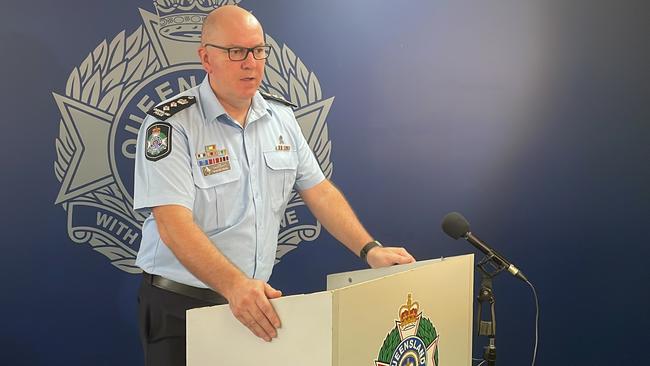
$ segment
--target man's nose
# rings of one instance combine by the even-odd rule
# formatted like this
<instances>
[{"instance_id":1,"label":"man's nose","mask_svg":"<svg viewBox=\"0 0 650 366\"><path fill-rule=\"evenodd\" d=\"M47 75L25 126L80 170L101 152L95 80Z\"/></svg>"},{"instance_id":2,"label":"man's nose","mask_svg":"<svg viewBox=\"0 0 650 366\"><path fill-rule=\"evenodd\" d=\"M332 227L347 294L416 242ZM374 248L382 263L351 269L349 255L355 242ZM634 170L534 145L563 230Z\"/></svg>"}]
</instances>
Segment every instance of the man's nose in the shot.
<instances>
[{"instance_id":1,"label":"man's nose","mask_svg":"<svg viewBox=\"0 0 650 366\"><path fill-rule=\"evenodd\" d=\"M250 50L248 50L247 54L244 60L241 61L242 68L253 68L256 64L258 62L262 60L258 60L253 57L253 52Z\"/></svg>"}]
</instances>

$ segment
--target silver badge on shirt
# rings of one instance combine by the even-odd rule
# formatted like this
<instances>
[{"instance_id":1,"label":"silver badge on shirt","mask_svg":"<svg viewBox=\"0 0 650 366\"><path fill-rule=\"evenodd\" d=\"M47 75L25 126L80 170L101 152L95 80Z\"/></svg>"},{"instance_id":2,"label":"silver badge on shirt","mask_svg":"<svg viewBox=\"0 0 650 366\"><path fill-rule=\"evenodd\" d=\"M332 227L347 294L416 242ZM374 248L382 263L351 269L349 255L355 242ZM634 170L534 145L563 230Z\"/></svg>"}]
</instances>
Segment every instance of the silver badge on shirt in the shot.
<instances>
[{"instance_id":1,"label":"silver badge on shirt","mask_svg":"<svg viewBox=\"0 0 650 366\"><path fill-rule=\"evenodd\" d=\"M196 153L197 163L200 168L203 175L207 176L229 170L231 169L229 156L227 149L217 149L216 145L205 146L205 151L197 154Z\"/></svg>"},{"instance_id":2,"label":"silver badge on shirt","mask_svg":"<svg viewBox=\"0 0 650 366\"><path fill-rule=\"evenodd\" d=\"M285 144L283 139L282 135L280 135L278 140L278 144L276 147L276 151L289 151L291 150L291 146L287 144Z\"/></svg>"}]
</instances>

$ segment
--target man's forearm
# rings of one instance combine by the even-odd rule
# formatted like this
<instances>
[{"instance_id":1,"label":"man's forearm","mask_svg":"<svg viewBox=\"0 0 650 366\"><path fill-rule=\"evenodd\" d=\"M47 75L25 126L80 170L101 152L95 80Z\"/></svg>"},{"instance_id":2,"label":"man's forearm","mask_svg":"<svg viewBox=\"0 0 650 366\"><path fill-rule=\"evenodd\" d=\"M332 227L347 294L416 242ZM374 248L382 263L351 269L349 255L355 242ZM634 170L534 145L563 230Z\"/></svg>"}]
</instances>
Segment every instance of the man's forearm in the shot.
<instances>
[{"instance_id":1,"label":"man's forearm","mask_svg":"<svg viewBox=\"0 0 650 366\"><path fill-rule=\"evenodd\" d=\"M194 275L210 287L219 292L227 299L233 315L256 335L268 341L277 336L277 329L282 324L269 300L281 296L281 292L274 289L265 282L248 278L217 249L201 229L194 223L191 211L181 206L160 206L153 209L153 214L156 219L161 238L183 265Z\"/></svg>"},{"instance_id":2,"label":"man's forearm","mask_svg":"<svg viewBox=\"0 0 650 366\"><path fill-rule=\"evenodd\" d=\"M362 247L367 243L373 240L372 236L368 233L359 220L351 207L341 192L329 181L325 180L314 187L300 193L303 199L316 218L326 229L331 234L353 252L358 255Z\"/></svg>"}]
</instances>

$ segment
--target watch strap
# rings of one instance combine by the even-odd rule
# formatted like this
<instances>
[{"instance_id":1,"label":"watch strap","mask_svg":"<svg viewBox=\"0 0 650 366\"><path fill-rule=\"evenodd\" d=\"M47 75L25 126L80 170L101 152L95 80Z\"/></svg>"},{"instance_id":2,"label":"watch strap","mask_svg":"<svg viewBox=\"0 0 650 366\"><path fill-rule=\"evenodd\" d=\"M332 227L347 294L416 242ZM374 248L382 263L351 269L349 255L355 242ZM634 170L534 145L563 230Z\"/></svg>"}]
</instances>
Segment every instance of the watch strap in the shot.
<instances>
[{"instance_id":1,"label":"watch strap","mask_svg":"<svg viewBox=\"0 0 650 366\"><path fill-rule=\"evenodd\" d=\"M381 243L376 240L374 240L364 245L360 252L360 258L368 263L367 262L367 255L370 250L376 247L383 247Z\"/></svg>"}]
</instances>

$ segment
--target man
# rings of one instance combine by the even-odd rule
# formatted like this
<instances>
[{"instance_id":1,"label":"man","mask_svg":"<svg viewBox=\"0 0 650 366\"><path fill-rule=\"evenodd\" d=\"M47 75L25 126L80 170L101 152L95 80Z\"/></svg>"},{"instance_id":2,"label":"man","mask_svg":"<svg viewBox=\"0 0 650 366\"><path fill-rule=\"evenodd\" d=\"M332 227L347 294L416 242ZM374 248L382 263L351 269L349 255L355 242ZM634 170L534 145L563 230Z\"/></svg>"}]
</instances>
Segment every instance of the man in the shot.
<instances>
[{"instance_id":1,"label":"man","mask_svg":"<svg viewBox=\"0 0 650 366\"><path fill-rule=\"evenodd\" d=\"M323 175L287 102L258 92L269 52L261 25L252 14L236 6L223 6L209 14L204 23L199 56L207 75L201 84L163 103L150 111L140 130L135 168L134 209L152 213L144 222L142 242L136 263L146 272L139 296L141 334L147 365L185 364L185 310L194 307L228 303L235 317L257 336L269 341L276 336L281 323L269 300L282 295L267 283L274 263L280 220L294 186L313 214L332 235L374 267L414 262L413 257L405 249L382 247L367 233L342 195Z\"/></svg>"}]
</instances>

